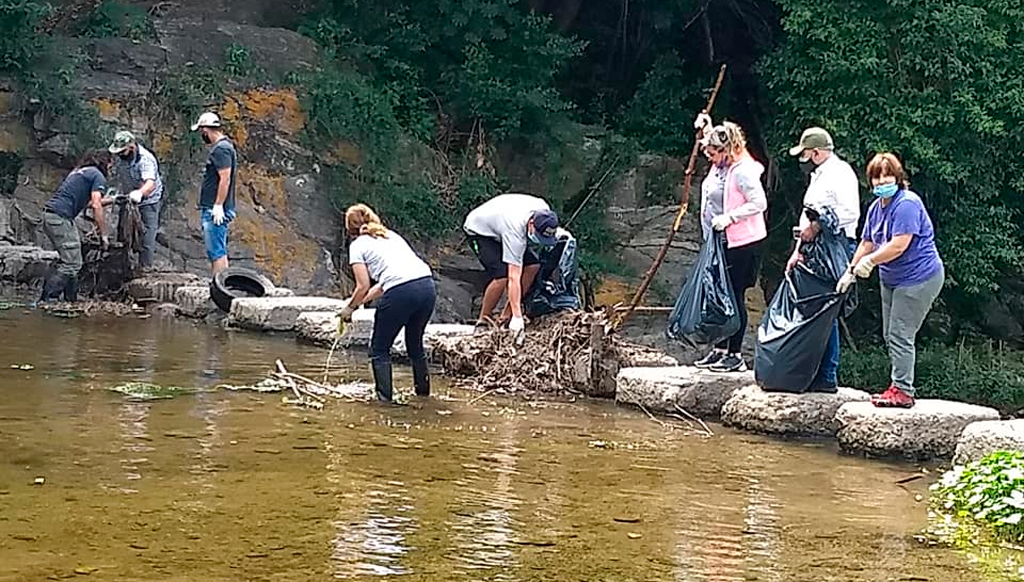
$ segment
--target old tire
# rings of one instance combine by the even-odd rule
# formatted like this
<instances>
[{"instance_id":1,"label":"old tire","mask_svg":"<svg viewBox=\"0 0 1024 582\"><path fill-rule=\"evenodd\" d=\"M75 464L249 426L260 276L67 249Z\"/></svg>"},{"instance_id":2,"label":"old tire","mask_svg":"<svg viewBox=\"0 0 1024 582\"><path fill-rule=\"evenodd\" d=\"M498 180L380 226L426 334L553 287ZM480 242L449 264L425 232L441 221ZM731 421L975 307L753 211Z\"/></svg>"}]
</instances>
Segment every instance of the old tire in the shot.
<instances>
[{"instance_id":1,"label":"old tire","mask_svg":"<svg viewBox=\"0 0 1024 582\"><path fill-rule=\"evenodd\" d=\"M229 267L216 275L211 282L210 286L211 298L218 308L226 313L230 312L231 304L235 298L246 297L262 297L268 294L274 287L273 283L267 278L252 270L238 267Z\"/></svg>"}]
</instances>

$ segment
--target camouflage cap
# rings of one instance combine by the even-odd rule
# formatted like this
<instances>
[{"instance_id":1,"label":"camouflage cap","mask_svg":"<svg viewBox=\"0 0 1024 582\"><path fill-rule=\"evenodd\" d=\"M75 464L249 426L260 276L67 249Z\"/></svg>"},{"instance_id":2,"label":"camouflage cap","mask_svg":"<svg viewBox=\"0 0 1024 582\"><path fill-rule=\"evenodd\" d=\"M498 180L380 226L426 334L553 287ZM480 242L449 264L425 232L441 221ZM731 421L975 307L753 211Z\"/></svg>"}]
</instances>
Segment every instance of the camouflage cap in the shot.
<instances>
[{"instance_id":1,"label":"camouflage cap","mask_svg":"<svg viewBox=\"0 0 1024 582\"><path fill-rule=\"evenodd\" d=\"M130 131L118 131L114 137L113 141L108 149L109 152L115 154L120 153L136 142L135 136Z\"/></svg>"},{"instance_id":2,"label":"camouflage cap","mask_svg":"<svg viewBox=\"0 0 1024 582\"><path fill-rule=\"evenodd\" d=\"M805 150L812 149L825 149L830 150L834 148L833 140L829 133L825 130L819 127L812 127L805 130L802 134L798 144L789 149L790 156L800 156Z\"/></svg>"}]
</instances>

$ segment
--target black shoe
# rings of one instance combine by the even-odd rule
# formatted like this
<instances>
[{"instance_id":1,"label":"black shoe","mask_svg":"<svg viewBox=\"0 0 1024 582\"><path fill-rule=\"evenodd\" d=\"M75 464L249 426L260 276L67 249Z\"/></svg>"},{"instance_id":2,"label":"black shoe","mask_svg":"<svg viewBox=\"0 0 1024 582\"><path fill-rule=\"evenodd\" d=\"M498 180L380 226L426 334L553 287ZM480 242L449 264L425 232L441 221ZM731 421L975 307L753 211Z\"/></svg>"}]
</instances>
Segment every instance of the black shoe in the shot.
<instances>
[{"instance_id":1,"label":"black shoe","mask_svg":"<svg viewBox=\"0 0 1024 582\"><path fill-rule=\"evenodd\" d=\"M66 286L67 276L59 273L54 273L45 279L41 295L39 301L41 303L52 301L58 299Z\"/></svg>"},{"instance_id":2,"label":"black shoe","mask_svg":"<svg viewBox=\"0 0 1024 582\"><path fill-rule=\"evenodd\" d=\"M68 302L76 302L78 299L78 276L68 276L64 288L63 287L64 300Z\"/></svg>"},{"instance_id":3,"label":"black shoe","mask_svg":"<svg viewBox=\"0 0 1024 582\"><path fill-rule=\"evenodd\" d=\"M745 361L739 355L729 354L713 365L708 368L711 372L721 373L742 372L748 371Z\"/></svg>"},{"instance_id":4,"label":"black shoe","mask_svg":"<svg viewBox=\"0 0 1024 582\"><path fill-rule=\"evenodd\" d=\"M726 357L727 353L719 350L712 350L703 358L694 362L694 366L699 369L707 369L716 364Z\"/></svg>"},{"instance_id":5,"label":"black shoe","mask_svg":"<svg viewBox=\"0 0 1024 582\"><path fill-rule=\"evenodd\" d=\"M430 386L429 367L426 357L421 358L413 359L411 362L414 382L415 394L421 397L430 397Z\"/></svg>"},{"instance_id":6,"label":"black shoe","mask_svg":"<svg viewBox=\"0 0 1024 582\"><path fill-rule=\"evenodd\" d=\"M391 362L372 362L371 366L373 373L375 384L375 391L377 399L382 402L392 403L393 399L392 378L392 366Z\"/></svg>"},{"instance_id":7,"label":"black shoe","mask_svg":"<svg viewBox=\"0 0 1024 582\"><path fill-rule=\"evenodd\" d=\"M808 388L807 392L824 393L828 393L833 394L837 393L838 387L836 384L828 383L819 379L816 379Z\"/></svg>"}]
</instances>

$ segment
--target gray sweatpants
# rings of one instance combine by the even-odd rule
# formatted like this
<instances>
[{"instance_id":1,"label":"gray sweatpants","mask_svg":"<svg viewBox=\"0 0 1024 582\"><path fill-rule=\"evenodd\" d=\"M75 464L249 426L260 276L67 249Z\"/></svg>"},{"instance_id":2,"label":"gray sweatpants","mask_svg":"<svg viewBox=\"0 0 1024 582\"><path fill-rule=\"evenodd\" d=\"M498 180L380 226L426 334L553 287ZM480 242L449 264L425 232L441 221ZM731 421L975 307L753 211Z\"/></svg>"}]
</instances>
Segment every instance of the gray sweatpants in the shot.
<instances>
[{"instance_id":1,"label":"gray sweatpants","mask_svg":"<svg viewBox=\"0 0 1024 582\"><path fill-rule=\"evenodd\" d=\"M915 343L917 334L933 304L943 287L945 278L944 268L929 280L914 286L893 288L882 284L881 289L883 336L887 345L892 367L891 378L893 384L913 397L915 390L914 385L916 354Z\"/></svg>"}]
</instances>

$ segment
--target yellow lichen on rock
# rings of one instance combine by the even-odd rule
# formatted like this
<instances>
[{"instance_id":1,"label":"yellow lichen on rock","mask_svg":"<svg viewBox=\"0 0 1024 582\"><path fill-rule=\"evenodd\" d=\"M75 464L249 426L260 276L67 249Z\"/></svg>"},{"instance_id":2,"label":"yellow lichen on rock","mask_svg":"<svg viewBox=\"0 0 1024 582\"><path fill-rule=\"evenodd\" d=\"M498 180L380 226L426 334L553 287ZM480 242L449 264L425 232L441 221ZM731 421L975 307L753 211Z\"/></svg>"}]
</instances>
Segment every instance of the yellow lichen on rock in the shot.
<instances>
[{"instance_id":1,"label":"yellow lichen on rock","mask_svg":"<svg viewBox=\"0 0 1024 582\"><path fill-rule=\"evenodd\" d=\"M111 100L103 98L97 98L92 101L93 106L95 107L101 120L112 123L116 123L121 121L121 105Z\"/></svg>"},{"instance_id":2,"label":"yellow lichen on rock","mask_svg":"<svg viewBox=\"0 0 1024 582\"><path fill-rule=\"evenodd\" d=\"M304 128L306 120L299 100L295 92L289 89L275 89L271 90L257 89L252 89L238 97L250 118L262 121L269 121L282 133L290 135L296 134Z\"/></svg>"}]
</instances>

